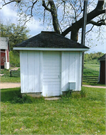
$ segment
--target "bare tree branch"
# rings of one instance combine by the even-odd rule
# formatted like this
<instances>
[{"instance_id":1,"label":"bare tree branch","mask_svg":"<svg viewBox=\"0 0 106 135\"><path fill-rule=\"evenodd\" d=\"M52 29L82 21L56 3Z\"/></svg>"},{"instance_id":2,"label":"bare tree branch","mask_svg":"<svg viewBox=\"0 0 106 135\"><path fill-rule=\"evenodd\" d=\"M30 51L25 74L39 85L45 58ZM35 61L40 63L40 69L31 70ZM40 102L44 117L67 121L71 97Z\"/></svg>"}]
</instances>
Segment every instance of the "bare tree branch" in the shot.
<instances>
[{"instance_id":1,"label":"bare tree branch","mask_svg":"<svg viewBox=\"0 0 106 135\"><path fill-rule=\"evenodd\" d=\"M87 31L86 34L88 33L93 29L94 25L93 25L90 30Z\"/></svg>"},{"instance_id":2,"label":"bare tree branch","mask_svg":"<svg viewBox=\"0 0 106 135\"><path fill-rule=\"evenodd\" d=\"M104 2L105 1L100 1L98 0L98 2L97 6L94 10L87 14L87 23L88 23L94 18L101 14L105 13L106 11L106 10L102 10ZM82 26L83 22L83 16L80 20L74 23L63 32L62 33L63 37L64 36L70 32L71 31L75 29L76 29L77 32Z\"/></svg>"},{"instance_id":3,"label":"bare tree branch","mask_svg":"<svg viewBox=\"0 0 106 135\"><path fill-rule=\"evenodd\" d=\"M13 2L17 2L14 0L13 0L9 2L6 3L5 0L2 1L4 1L4 5L1 6L3 6L7 5Z\"/></svg>"},{"instance_id":4,"label":"bare tree branch","mask_svg":"<svg viewBox=\"0 0 106 135\"><path fill-rule=\"evenodd\" d=\"M34 6L37 2L39 0L36 0L36 1L32 3L31 12L31 16L33 16L33 10Z\"/></svg>"},{"instance_id":5,"label":"bare tree branch","mask_svg":"<svg viewBox=\"0 0 106 135\"><path fill-rule=\"evenodd\" d=\"M89 24L92 24L97 26L106 25L105 20L99 20L98 22L92 21L89 22Z\"/></svg>"},{"instance_id":6,"label":"bare tree branch","mask_svg":"<svg viewBox=\"0 0 106 135\"><path fill-rule=\"evenodd\" d=\"M45 0L42 0L42 5L44 8L50 12L51 12L51 8L50 10L46 5Z\"/></svg>"}]
</instances>

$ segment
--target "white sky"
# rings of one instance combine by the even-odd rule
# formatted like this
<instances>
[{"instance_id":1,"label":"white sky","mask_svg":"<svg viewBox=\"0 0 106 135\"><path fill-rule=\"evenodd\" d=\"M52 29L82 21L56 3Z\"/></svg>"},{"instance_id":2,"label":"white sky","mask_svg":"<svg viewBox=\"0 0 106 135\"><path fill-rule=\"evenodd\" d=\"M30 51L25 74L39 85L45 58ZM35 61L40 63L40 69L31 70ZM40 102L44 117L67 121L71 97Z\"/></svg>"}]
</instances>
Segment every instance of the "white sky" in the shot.
<instances>
[{"instance_id":1,"label":"white sky","mask_svg":"<svg viewBox=\"0 0 106 135\"><path fill-rule=\"evenodd\" d=\"M101 35L99 35L99 38L97 38L98 34L96 30L97 30L96 26L95 29L87 35L86 46L88 46L89 44L90 48L89 51L86 53L90 53L101 52L106 53L106 35L105 37L106 30L106 26L102 26ZM13 7L11 5L13 4L3 7L3 9L0 9L0 22L6 24L14 23L17 24L17 21L19 18L17 14L17 10ZM30 30L29 35L33 36L41 32L42 31L48 30L49 31L54 29L52 28L51 27L46 25L46 22L43 26L43 20L42 22L43 18L40 22L39 19L40 18L36 18L36 17L34 18L28 22L27 21L27 26L29 30ZM79 41L80 43L80 39L81 35L79 35Z\"/></svg>"}]
</instances>

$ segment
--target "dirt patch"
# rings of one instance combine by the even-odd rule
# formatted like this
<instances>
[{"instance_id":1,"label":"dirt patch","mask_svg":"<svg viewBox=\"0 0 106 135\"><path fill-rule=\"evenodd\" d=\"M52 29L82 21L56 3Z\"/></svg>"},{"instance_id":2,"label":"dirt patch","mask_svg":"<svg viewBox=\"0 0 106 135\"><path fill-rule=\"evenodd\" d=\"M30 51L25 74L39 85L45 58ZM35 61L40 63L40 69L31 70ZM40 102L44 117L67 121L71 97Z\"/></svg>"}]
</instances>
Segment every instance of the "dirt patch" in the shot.
<instances>
[{"instance_id":1,"label":"dirt patch","mask_svg":"<svg viewBox=\"0 0 106 135\"><path fill-rule=\"evenodd\" d=\"M0 83L0 89L11 88L21 87L21 83Z\"/></svg>"},{"instance_id":2,"label":"dirt patch","mask_svg":"<svg viewBox=\"0 0 106 135\"><path fill-rule=\"evenodd\" d=\"M21 67L13 67L15 68L11 68L10 70L17 70Z\"/></svg>"},{"instance_id":3,"label":"dirt patch","mask_svg":"<svg viewBox=\"0 0 106 135\"><path fill-rule=\"evenodd\" d=\"M106 88L105 86L96 86L88 85L84 85L82 86L87 87L98 88Z\"/></svg>"}]
</instances>

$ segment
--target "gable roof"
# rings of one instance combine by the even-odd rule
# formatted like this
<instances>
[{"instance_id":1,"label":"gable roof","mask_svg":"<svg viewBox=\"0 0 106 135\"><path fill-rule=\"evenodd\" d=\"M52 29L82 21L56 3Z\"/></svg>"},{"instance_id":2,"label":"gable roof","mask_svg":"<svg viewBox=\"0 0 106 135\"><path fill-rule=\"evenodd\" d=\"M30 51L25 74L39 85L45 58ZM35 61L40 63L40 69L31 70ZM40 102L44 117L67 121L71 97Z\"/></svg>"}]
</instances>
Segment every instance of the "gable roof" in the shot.
<instances>
[{"instance_id":1,"label":"gable roof","mask_svg":"<svg viewBox=\"0 0 106 135\"><path fill-rule=\"evenodd\" d=\"M98 60L103 61L105 61L106 59L106 54L103 55L103 56L98 59Z\"/></svg>"},{"instance_id":2,"label":"gable roof","mask_svg":"<svg viewBox=\"0 0 106 135\"><path fill-rule=\"evenodd\" d=\"M14 46L15 47L24 47L31 48L29 47L33 48L31 47L36 48L76 48L89 49L89 48L76 42L65 37L55 32L43 32L45 31L42 32L39 34L33 37L29 38L29 39L24 41L21 43Z\"/></svg>"}]
</instances>

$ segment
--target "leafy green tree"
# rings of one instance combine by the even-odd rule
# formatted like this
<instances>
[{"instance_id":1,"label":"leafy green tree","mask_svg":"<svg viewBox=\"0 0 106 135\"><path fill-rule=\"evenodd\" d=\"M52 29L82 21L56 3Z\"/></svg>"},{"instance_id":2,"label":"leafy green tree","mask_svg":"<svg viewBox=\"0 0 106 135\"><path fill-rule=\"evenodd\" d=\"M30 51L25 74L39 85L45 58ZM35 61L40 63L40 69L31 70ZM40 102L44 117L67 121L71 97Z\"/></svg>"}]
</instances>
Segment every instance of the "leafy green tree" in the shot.
<instances>
[{"instance_id":1,"label":"leafy green tree","mask_svg":"<svg viewBox=\"0 0 106 135\"><path fill-rule=\"evenodd\" d=\"M10 50L13 50L13 46L17 44L22 42L24 40L28 39L29 35L28 34L29 30L24 26L16 25L15 24L5 25L1 24L0 31L1 38L2 37L9 37L9 40Z\"/></svg>"},{"instance_id":2,"label":"leafy green tree","mask_svg":"<svg viewBox=\"0 0 106 135\"><path fill-rule=\"evenodd\" d=\"M30 31L24 26L16 25L15 24L5 25L1 24L0 31L1 38L2 37L9 37L9 44L10 50L9 54L10 58L10 64L12 67L19 66L20 66L19 51L13 51L13 46L17 44L23 42L21 41L25 40L29 38L28 32Z\"/></svg>"}]
</instances>

